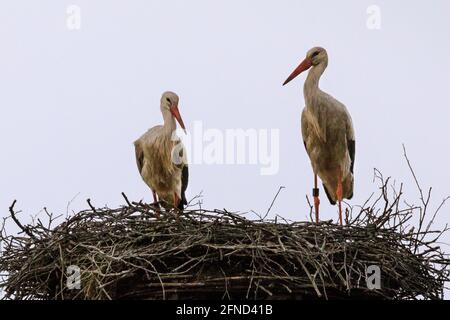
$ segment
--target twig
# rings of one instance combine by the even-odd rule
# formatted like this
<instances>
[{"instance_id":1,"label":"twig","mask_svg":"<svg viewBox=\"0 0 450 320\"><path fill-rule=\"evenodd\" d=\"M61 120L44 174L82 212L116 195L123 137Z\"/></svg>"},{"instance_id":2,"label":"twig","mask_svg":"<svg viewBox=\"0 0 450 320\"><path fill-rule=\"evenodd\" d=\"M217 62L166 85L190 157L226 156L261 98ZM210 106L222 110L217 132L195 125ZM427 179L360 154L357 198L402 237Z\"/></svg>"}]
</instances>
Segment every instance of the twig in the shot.
<instances>
[{"instance_id":1,"label":"twig","mask_svg":"<svg viewBox=\"0 0 450 320\"><path fill-rule=\"evenodd\" d=\"M130 202L128 198L124 192L121 193L123 197L128 205L128 206L133 207L133 206Z\"/></svg>"},{"instance_id":2,"label":"twig","mask_svg":"<svg viewBox=\"0 0 450 320\"><path fill-rule=\"evenodd\" d=\"M281 191L281 190L285 188L284 186L280 186L278 190L269 207L266 213L262 219L262 220L266 219L266 218L270 212L278 196Z\"/></svg>"},{"instance_id":3,"label":"twig","mask_svg":"<svg viewBox=\"0 0 450 320\"><path fill-rule=\"evenodd\" d=\"M17 219L16 214L14 210L14 207L17 201L18 200L14 200L12 204L9 208L9 210L11 217L18 227L30 237L33 239L37 240L33 233L29 231L29 229L21 224L21 222Z\"/></svg>"},{"instance_id":4,"label":"twig","mask_svg":"<svg viewBox=\"0 0 450 320\"><path fill-rule=\"evenodd\" d=\"M94 213L97 213L96 209L91 203L91 199L89 198L88 197L87 202L88 204Z\"/></svg>"}]
</instances>

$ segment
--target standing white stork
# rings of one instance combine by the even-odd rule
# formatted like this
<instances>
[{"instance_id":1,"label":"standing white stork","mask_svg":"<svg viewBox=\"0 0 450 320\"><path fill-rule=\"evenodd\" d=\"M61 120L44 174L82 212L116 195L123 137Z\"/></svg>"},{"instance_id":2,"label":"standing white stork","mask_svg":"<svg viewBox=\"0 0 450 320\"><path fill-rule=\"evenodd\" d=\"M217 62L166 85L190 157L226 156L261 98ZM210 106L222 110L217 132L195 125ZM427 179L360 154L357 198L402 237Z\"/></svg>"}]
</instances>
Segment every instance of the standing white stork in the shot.
<instances>
[{"instance_id":1,"label":"standing white stork","mask_svg":"<svg viewBox=\"0 0 450 320\"><path fill-rule=\"evenodd\" d=\"M353 195L353 186L354 180L353 171L355 156L355 136L351 117L344 104L319 89L319 81L328 63L328 56L326 50L320 47L314 47L308 51L306 57L287 79L283 85L287 84L302 72L311 68L304 84L304 97L306 106L303 110L301 118L302 135L305 147L310 159L314 173L314 184L313 195L317 224L319 220L319 190L317 186L317 175L321 178L327 197L332 205L339 204L339 221L342 226L342 208L341 203L344 198L351 199Z\"/></svg>"},{"instance_id":2,"label":"standing white stork","mask_svg":"<svg viewBox=\"0 0 450 320\"><path fill-rule=\"evenodd\" d=\"M179 97L174 92L164 92L161 98L160 107L165 124L156 126L150 129L137 140L134 142L138 169L145 183L149 186L152 191L155 204L161 202L164 206L176 208L182 210L187 203L185 193L188 183L188 168L185 158L185 150L179 138L175 135L176 125L175 119L184 131L185 127L178 108Z\"/></svg>"}]
</instances>

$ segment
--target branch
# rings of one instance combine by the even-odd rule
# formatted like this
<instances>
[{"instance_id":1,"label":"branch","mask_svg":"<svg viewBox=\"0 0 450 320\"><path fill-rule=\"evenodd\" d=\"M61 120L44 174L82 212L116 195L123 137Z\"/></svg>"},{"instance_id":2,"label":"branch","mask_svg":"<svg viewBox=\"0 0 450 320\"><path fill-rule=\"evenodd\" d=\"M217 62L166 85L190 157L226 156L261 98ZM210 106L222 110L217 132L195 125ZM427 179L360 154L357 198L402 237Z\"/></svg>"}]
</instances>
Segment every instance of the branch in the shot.
<instances>
[{"instance_id":1,"label":"branch","mask_svg":"<svg viewBox=\"0 0 450 320\"><path fill-rule=\"evenodd\" d=\"M21 224L19 220L17 219L16 214L14 210L14 207L17 201L18 200L14 200L12 204L9 208L9 211L13 220L19 228L29 236L35 240L37 240L37 239L33 233L29 231L29 229Z\"/></svg>"},{"instance_id":2,"label":"branch","mask_svg":"<svg viewBox=\"0 0 450 320\"><path fill-rule=\"evenodd\" d=\"M91 203L91 199L89 198L88 197L87 202L88 204L94 213L97 213L96 209Z\"/></svg>"},{"instance_id":3,"label":"branch","mask_svg":"<svg viewBox=\"0 0 450 320\"><path fill-rule=\"evenodd\" d=\"M265 215L262 219L263 220L267 217L270 212L270 211L272 208L278 196L281 191L281 190L285 188L284 186L280 186L279 189L276 194L272 201L272 202Z\"/></svg>"},{"instance_id":4,"label":"branch","mask_svg":"<svg viewBox=\"0 0 450 320\"><path fill-rule=\"evenodd\" d=\"M132 207L134 205L132 205L124 192L121 193L123 197L128 205L128 206Z\"/></svg>"}]
</instances>

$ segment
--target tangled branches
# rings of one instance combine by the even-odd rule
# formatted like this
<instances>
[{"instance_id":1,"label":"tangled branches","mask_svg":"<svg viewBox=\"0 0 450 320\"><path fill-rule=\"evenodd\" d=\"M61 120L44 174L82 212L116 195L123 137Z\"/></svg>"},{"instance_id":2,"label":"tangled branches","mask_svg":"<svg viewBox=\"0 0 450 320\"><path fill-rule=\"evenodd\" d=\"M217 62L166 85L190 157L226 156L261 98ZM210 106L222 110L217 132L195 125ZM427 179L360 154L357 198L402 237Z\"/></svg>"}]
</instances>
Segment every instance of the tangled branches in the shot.
<instances>
[{"instance_id":1,"label":"tangled branches","mask_svg":"<svg viewBox=\"0 0 450 320\"><path fill-rule=\"evenodd\" d=\"M23 231L22 235L9 235L2 229L0 239L4 248L0 259L0 274L4 274L0 287L4 289L6 299L252 299L344 299L348 298L417 299L442 299L444 285L449 279L449 258L439 247L439 239L445 230L432 230L432 223L441 206L427 221L428 197L422 197L422 206L403 206L401 189L389 192L389 181L376 172L381 184L379 198L369 200L359 209L348 210L346 218L347 224L341 227L328 221L317 224L310 222L290 222L279 218L250 220L241 215L223 210L207 210L193 204L178 217L172 212L164 212L160 219L156 219L154 207L143 203L130 202L124 194L126 205L116 209L90 207L55 226L54 217L46 211L49 222L45 224L39 219L32 225L21 225L13 204L10 209L11 218ZM381 289L370 290L366 281L366 268L375 265L381 269ZM70 289L67 284L69 266L78 266L81 272L81 285L79 289ZM411 224L418 212L419 220L417 228Z\"/></svg>"}]
</instances>

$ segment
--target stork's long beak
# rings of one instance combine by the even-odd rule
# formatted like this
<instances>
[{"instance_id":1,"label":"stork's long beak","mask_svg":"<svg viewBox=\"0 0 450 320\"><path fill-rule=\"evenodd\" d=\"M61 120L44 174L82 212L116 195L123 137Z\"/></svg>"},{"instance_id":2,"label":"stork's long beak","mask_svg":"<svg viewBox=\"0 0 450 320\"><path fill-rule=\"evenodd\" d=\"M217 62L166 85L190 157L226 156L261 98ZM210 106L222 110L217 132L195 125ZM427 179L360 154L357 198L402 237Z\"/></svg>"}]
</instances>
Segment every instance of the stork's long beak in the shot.
<instances>
[{"instance_id":1,"label":"stork's long beak","mask_svg":"<svg viewBox=\"0 0 450 320\"><path fill-rule=\"evenodd\" d=\"M300 64L291 74L286 80L283 84L283 86L287 84L301 73L306 70L307 70L312 66L312 62L310 58L305 58Z\"/></svg>"},{"instance_id":2,"label":"stork's long beak","mask_svg":"<svg viewBox=\"0 0 450 320\"><path fill-rule=\"evenodd\" d=\"M179 111L178 106L177 104L172 104L170 107L170 111L171 113L175 118L176 119L180 126L183 130L185 134L187 134L184 123L181 116Z\"/></svg>"}]
</instances>

